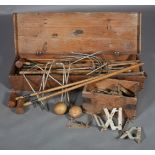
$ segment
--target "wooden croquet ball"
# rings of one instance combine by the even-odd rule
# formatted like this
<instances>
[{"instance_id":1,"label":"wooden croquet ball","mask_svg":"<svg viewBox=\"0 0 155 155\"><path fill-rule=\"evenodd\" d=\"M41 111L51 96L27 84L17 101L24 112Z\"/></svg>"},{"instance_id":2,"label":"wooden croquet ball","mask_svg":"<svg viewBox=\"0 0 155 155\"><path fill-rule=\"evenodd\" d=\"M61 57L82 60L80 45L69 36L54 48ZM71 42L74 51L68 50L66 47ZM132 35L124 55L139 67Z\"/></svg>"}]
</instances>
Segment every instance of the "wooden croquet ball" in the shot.
<instances>
[{"instance_id":1,"label":"wooden croquet ball","mask_svg":"<svg viewBox=\"0 0 155 155\"><path fill-rule=\"evenodd\" d=\"M67 105L63 102L57 102L54 106L53 110L55 114L60 115L62 115L66 113L67 109Z\"/></svg>"},{"instance_id":2,"label":"wooden croquet ball","mask_svg":"<svg viewBox=\"0 0 155 155\"><path fill-rule=\"evenodd\" d=\"M15 62L15 66L18 68L22 68L23 64L23 61L22 60L18 60Z\"/></svg>"},{"instance_id":3,"label":"wooden croquet ball","mask_svg":"<svg viewBox=\"0 0 155 155\"><path fill-rule=\"evenodd\" d=\"M82 111L81 107L77 106L74 106L70 108L69 112L69 116L73 118L77 118L81 116L82 115Z\"/></svg>"}]
</instances>

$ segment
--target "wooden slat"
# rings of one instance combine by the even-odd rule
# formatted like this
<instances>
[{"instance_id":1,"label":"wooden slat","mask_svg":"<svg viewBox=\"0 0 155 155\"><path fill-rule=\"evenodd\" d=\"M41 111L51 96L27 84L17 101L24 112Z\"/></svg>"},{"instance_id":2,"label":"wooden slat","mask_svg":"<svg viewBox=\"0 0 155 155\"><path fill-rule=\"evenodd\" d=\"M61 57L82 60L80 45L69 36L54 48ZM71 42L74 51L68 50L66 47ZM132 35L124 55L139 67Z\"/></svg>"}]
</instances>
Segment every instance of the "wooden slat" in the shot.
<instances>
[{"instance_id":1,"label":"wooden slat","mask_svg":"<svg viewBox=\"0 0 155 155\"><path fill-rule=\"evenodd\" d=\"M128 27L128 30L125 31L119 27L113 27L111 32L106 30L108 29L102 26L91 26L86 27L78 28L79 29L83 31L83 33L78 35L79 38L103 38L104 35L104 38L109 38L113 37L116 39L120 39L121 36L123 36L125 40L126 39L136 38L137 36L137 31L136 27ZM27 28L23 28L22 26L22 31L19 31L18 36L23 37L30 37L28 36L37 37L48 37L57 39L72 38L76 38L77 36L75 33L77 28L75 27L71 26L73 27L65 27L65 31L63 28L64 27L53 27L45 28L44 30L39 28L38 27L33 29L29 27ZM56 37L53 35L57 34L57 36Z\"/></svg>"},{"instance_id":2,"label":"wooden slat","mask_svg":"<svg viewBox=\"0 0 155 155\"><path fill-rule=\"evenodd\" d=\"M123 112L124 116L123 114L124 118L134 119L132 118L136 117L136 102L135 100L132 104L128 104L124 103L122 107L120 104L113 106L109 106L105 104L106 105L97 104L97 105L90 103L85 103L82 105L83 109L87 111L89 113L99 114L103 112L103 108L109 108L107 109L112 110L114 107L119 108L120 108L120 105L123 109ZM113 99L111 100L116 100L115 96L110 96L108 97ZM130 99L130 102L131 103L132 100L133 102L133 99ZM131 110L130 108L131 106Z\"/></svg>"},{"instance_id":3,"label":"wooden slat","mask_svg":"<svg viewBox=\"0 0 155 155\"><path fill-rule=\"evenodd\" d=\"M131 118L136 116L136 108L137 98L135 97L125 97L114 95L98 94L93 94L89 93L84 95L84 104L82 105L85 110L89 113L99 113L104 109L102 108L107 108L109 109L122 107L126 114L128 118Z\"/></svg>"},{"instance_id":4,"label":"wooden slat","mask_svg":"<svg viewBox=\"0 0 155 155\"><path fill-rule=\"evenodd\" d=\"M21 75L15 75L13 72L12 75L9 76L10 81L11 85L12 88L16 91L32 91L28 84L25 80L23 76ZM42 75L26 75L27 78L30 82L33 88L37 91L38 91L40 87L40 83L42 78ZM83 80L87 78L87 76L71 75L69 79L69 83L72 83L78 81ZM48 79L47 84L45 88L45 89L49 89L50 88L59 86L59 84L58 84L54 81L52 79ZM51 75L60 82L62 83L62 75Z\"/></svg>"},{"instance_id":5,"label":"wooden slat","mask_svg":"<svg viewBox=\"0 0 155 155\"><path fill-rule=\"evenodd\" d=\"M100 50L106 51L110 51L117 50L121 52L126 52L137 53L138 49L139 33L139 14L137 13L102 12L82 13L70 12L72 13L20 13L13 16L16 16L14 24L15 24L16 36L16 49L19 55L25 53L34 53L38 50L41 50L44 43L47 42L47 53L51 54L55 54L59 52L63 52L64 54L69 53L73 51L86 52L94 52Z\"/></svg>"},{"instance_id":6,"label":"wooden slat","mask_svg":"<svg viewBox=\"0 0 155 155\"><path fill-rule=\"evenodd\" d=\"M125 13L107 12L102 12L98 13L94 12L85 13L79 12L80 13L73 12L69 12L71 13L24 13L18 14L18 20L26 26L31 26L33 25L29 25L29 23L37 26L37 24L44 25L58 26L58 27L62 26L63 27L70 25L78 26L95 25L104 25L106 21L106 23L114 23L118 24L123 23L121 24L137 25L137 20L138 14L136 13Z\"/></svg>"},{"instance_id":7,"label":"wooden slat","mask_svg":"<svg viewBox=\"0 0 155 155\"><path fill-rule=\"evenodd\" d=\"M68 38L62 39L55 39L47 37L42 37L38 38L32 37L19 37L20 44L19 42L18 46L20 50L20 53L34 53L38 50L40 50L42 49L45 42L47 42L47 53L52 53L54 54L60 52L61 53L67 54L74 51L78 51L83 52L90 51L94 52L95 51L103 51L101 50L108 51L116 51L114 50L121 51L126 51L134 53L134 52L137 48L137 45L135 41L133 40L122 40L120 37L120 40L118 40L114 38L73 38L66 39Z\"/></svg>"},{"instance_id":8,"label":"wooden slat","mask_svg":"<svg viewBox=\"0 0 155 155\"><path fill-rule=\"evenodd\" d=\"M103 89L107 89L107 88L111 89L114 85L116 86L120 85L129 90L135 93L137 93L141 88L140 89L140 84L139 82L131 81L124 80L110 79L107 79L100 81L90 85L86 86L84 90L83 89L83 93L87 93L87 90L89 93L89 90L100 89L98 90Z\"/></svg>"},{"instance_id":9,"label":"wooden slat","mask_svg":"<svg viewBox=\"0 0 155 155\"><path fill-rule=\"evenodd\" d=\"M108 59L106 60L120 61L135 60L137 60L137 55L134 54L130 55L127 53L121 54L123 55L115 56L112 51L111 54L109 51L108 53L110 54L107 54L103 53L105 54L100 54L100 57L103 58ZM49 54L45 53L44 55L35 55L31 53L26 53L28 54L24 53L21 53L20 56L21 58L36 59L48 59L59 58L61 54L65 54L63 52L59 52L56 54ZM87 53L91 53L91 51L87 52L86 50ZM61 55L64 56L68 56L66 55Z\"/></svg>"}]
</instances>

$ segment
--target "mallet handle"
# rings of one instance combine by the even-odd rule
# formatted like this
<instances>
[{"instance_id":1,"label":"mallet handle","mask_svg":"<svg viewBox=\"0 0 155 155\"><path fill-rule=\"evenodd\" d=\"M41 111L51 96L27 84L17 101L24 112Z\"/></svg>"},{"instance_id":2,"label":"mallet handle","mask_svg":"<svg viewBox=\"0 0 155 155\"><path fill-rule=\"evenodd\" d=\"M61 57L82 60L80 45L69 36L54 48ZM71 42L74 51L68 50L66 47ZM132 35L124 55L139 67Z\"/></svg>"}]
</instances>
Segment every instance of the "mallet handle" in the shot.
<instances>
[{"instance_id":1,"label":"mallet handle","mask_svg":"<svg viewBox=\"0 0 155 155\"><path fill-rule=\"evenodd\" d=\"M84 82L79 84L72 87L66 88L65 90L59 91L50 95L42 97L39 98L38 101L41 101L49 99L55 96L59 95L63 93L77 89L84 86L98 81L103 80L116 75L120 74L129 70L131 70L135 68L139 67L143 65L143 63L138 63L140 64L133 65L124 69L111 73L110 73L106 75L100 75L100 76L87 81L88 82ZM27 102L23 105L26 106L30 105L32 104L31 100L30 102Z\"/></svg>"}]
</instances>

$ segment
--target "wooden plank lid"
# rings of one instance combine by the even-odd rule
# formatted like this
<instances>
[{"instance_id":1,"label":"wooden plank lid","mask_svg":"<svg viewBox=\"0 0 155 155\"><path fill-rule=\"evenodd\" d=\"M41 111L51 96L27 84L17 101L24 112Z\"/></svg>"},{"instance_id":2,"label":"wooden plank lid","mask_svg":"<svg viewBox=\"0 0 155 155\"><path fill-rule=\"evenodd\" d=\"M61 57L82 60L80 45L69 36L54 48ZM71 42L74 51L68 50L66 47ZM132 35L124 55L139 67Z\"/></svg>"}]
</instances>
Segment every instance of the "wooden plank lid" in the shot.
<instances>
[{"instance_id":1,"label":"wooden plank lid","mask_svg":"<svg viewBox=\"0 0 155 155\"><path fill-rule=\"evenodd\" d=\"M13 14L14 22L15 43L17 55L30 54L34 54L39 51L45 51L45 54L65 54L73 52L79 52L92 53L98 51L116 51L135 54L139 53L140 47L140 14L131 12L88 12L69 12L65 13L17 13Z\"/></svg>"}]
</instances>

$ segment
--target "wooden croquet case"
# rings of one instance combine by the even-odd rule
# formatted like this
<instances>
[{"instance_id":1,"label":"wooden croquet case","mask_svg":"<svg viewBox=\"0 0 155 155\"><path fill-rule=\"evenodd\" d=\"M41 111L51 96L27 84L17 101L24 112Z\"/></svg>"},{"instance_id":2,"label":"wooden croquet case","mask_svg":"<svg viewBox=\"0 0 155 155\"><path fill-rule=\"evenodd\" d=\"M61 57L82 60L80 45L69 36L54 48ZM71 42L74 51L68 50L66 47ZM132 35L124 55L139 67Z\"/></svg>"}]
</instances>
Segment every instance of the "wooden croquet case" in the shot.
<instances>
[{"instance_id":1,"label":"wooden croquet case","mask_svg":"<svg viewBox=\"0 0 155 155\"><path fill-rule=\"evenodd\" d=\"M15 46L16 60L20 58L25 58L27 59L32 58L45 59L49 59L61 56L69 55L73 52L88 53L94 53L98 51L105 51L103 55L101 54L100 56L110 60L138 60L141 48L141 14L136 12L64 12L57 13L49 12L43 12L41 13L13 13L14 33L14 40ZM27 91L31 90L29 86L25 80L22 75L17 74L17 69L14 64L10 73L9 79L13 90L16 91ZM116 79L133 81L134 82L139 82L141 89L143 85L145 77L145 74L136 74L131 76L126 76L120 75L113 77ZM27 75L27 77L30 81L35 90L39 90L39 84L41 80L42 76L40 75ZM71 75L68 82L73 82L84 79L88 78L90 76L75 75ZM47 83L46 89L56 86L56 83L49 79ZM46 49L43 53L38 55L37 52L41 50L46 44ZM62 77L59 75L55 75L53 76L61 81ZM134 71L137 72L142 72L142 67L141 67Z\"/></svg>"}]
</instances>

